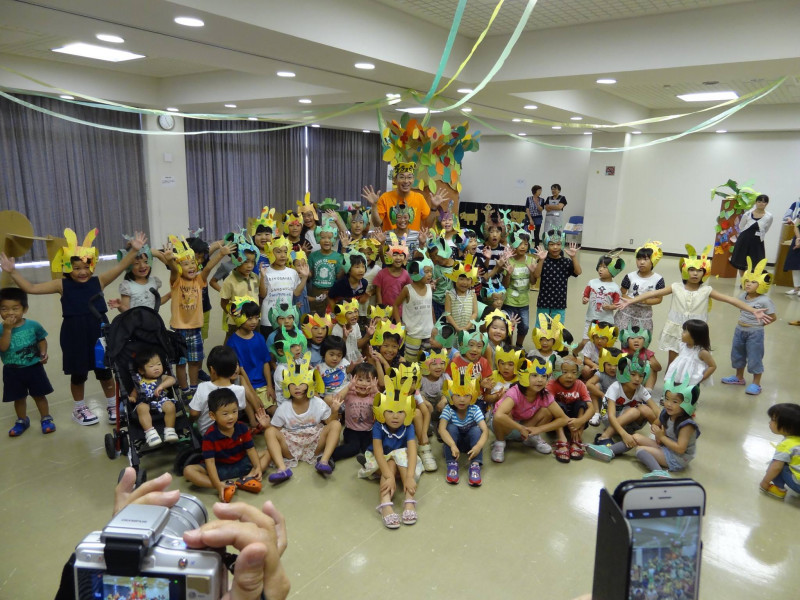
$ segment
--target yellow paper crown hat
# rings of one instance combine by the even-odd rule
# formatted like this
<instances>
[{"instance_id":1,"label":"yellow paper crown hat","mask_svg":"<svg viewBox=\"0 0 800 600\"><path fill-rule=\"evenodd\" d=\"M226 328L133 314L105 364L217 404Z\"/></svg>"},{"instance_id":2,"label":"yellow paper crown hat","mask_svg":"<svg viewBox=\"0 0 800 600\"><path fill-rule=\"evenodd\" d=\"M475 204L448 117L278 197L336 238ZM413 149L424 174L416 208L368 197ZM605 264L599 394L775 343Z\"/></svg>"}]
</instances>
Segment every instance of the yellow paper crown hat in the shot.
<instances>
[{"instance_id":1,"label":"yellow paper crown hat","mask_svg":"<svg viewBox=\"0 0 800 600\"><path fill-rule=\"evenodd\" d=\"M690 268L704 271L702 282L706 282L711 274L711 260L709 257L711 250L711 246L707 245L699 256L692 245L686 243L685 247L689 256L685 258L681 258L679 263L683 280L688 280Z\"/></svg>"},{"instance_id":2,"label":"yellow paper crown hat","mask_svg":"<svg viewBox=\"0 0 800 600\"><path fill-rule=\"evenodd\" d=\"M661 241L647 241L646 243L636 249L635 255L639 253L642 250L648 249L652 251L651 260L652 265L653 269L663 256L663 252L661 248Z\"/></svg>"},{"instance_id":3,"label":"yellow paper crown hat","mask_svg":"<svg viewBox=\"0 0 800 600\"><path fill-rule=\"evenodd\" d=\"M541 313L538 315L539 327L534 327L531 333L532 339L536 348L541 350L541 339L555 339L553 350L558 352L564 349L563 339L563 331L564 327L561 323L561 315L558 314L552 318L547 315Z\"/></svg>"},{"instance_id":4,"label":"yellow paper crown hat","mask_svg":"<svg viewBox=\"0 0 800 600\"><path fill-rule=\"evenodd\" d=\"M334 314L336 319L339 324L344 325L348 323L347 313L357 312L359 308L359 303L357 298L352 298L350 301L346 300L338 304L334 304Z\"/></svg>"},{"instance_id":5,"label":"yellow paper crown hat","mask_svg":"<svg viewBox=\"0 0 800 600\"><path fill-rule=\"evenodd\" d=\"M373 403L373 413L376 420L381 423L385 423L385 412L389 411L397 413L401 412L405 412L404 425L408 426L412 423L416 404L412 395L412 379L408 378L402 381L399 388L395 386L395 382L391 378L387 377L384 381L385 385L385 392L376 394Z\"/></svg>"},{"instance_id":6,"label":"yellow paper crown hat","mask_svg":"<svg viewBox=\"0 0 800 600\"><path fill-rule=\"evenodd\" d=\"M456 364L450 363L450 370L451 379L444 382L442 389L442 394L447 397L450 404L453 404L452 395L467 396L471 397L470 404L474 404L480 394L480 374L474 374L472 369L466 368L463 373Z\"/></svg>"},{"instance_id":7,"label":"yellow paper crown hat","mask_svg":"<svg viewBox=\"0 0 800 600\"><path fill-rule=\"evenodd\" d=\"M613 325L609 323L598 321L593 321L588 332L590 337L596 335L600 337L608 338L607 347L612 347L616 342L619 335L619 329Z\"/></svg>"},{"instance_id":8,"label":"yellow paper crown hat","mask_svg":"<svg viewBox=\"0 0 800 600\"><path fill-rule=\"evenodd\" d=\"M284 375L282 386L283 393L286 398L290 397L290 392L289 385L308 385L307 395L310 396L324 393L325 389L324 383L318 370L311 367L310 363L311 359L311 354L307 352L300 358L295 360L291 353L286 353L287 366L288 368Z\"/></svg>"},{"instance_id":9,"label":"yellow paper crown hat","mask_svg":"<svg viewBox=\"0 0 800 600\"><path fill-rule=\"evenodd\" d=\"M428 351L423 354L423 359L421 363L421 369L422 375L426 375L430 374L430 366L438 362L444 364L446 370L448 363L448 354L447 349L443 349L439 351L433 350Z\"/></svg>"},{"instance_id":10,"label":"yellow paper crown hat","mask_svg":"<svg viewBox=\"0 0 800 600\"><path fill-rule=\"evenodd\" d=\"M291 251L292 245L286 237L280 236L278 237L274 237L272 242L266 245L265 250L265 255L271 263L269 264L274 264L275 260L274 251L278 248L285 248L287 252L287 258L290 251Z\"/></svg>"},{"instance_id":11,"label":"yellow paper crown hat","mask_svg":"<svg viewBox=\"0 0 800 600\"><path fill-rule=\"evenodd\" d=\"M276 210L267 206L263 206L260 217L251 219L248 225L248 231L251 236L254 236L258 227L261 226L267 227L271 229L274 235L275 232L276 234L277 222L274 217Z\"/></svg>"},{"instance_id":12,"label":"yellow paper crown hat","mask_svg":"<svg viewBox=\"0 0 800 600\"><path fill-rule=\"evenodd\" d=\"M374 333L370 341L370 345L378 347L382 345L384 341L384 337L389 334L394 334L400 336L400 342L401 346L405 337L405 327L401 324L388 321L382 321L377 324Z\"/></svg>"},{"instance_id":13,"label":"yellow paper crown hat","mask_svg":"<svg viewBox=\"0 0 800 600\"><path fill-rule=\"evenodd\" d=\"M311 212L314 216L315 221L318 217L315 206L311 203L310 198L310 191L305 193L303 201L297 201L298 211L300 213Z\"/></svg>"},{"instance_id":14,"label":"yellow paper crown hat","mask_svg":"<svg viewBox=\"0 0 800 600\"><path fill-rule=\"evenodd\" d=\"M495 369L499 361L508 362L512 362L516 370L521 360L525 358L524 350L513 348L507 352L503 350L502 346L496 345L494 355Z\"/></svg>"},{"instance_id":15,"label":"yellow paper crown hat","mask_svg":"<svg viewBox=\"0 0 800 600\"><path fill-rule=\"evenodd\" d=\"M758 262L754 269L752 265L751 257L747 255L746 259L748 268L743 274L741 278L741 286L744 290L746 282L753 281L758 283L757 294L765 294L768 292L772 282L772 275L764 270L767 264L767 259L765 258Z\"/></svg>"},{"instance_id":16,"label":"yellow paper crown hat","mask_svg":"<svg viewBox=\"0 0 800 600\"><path fill-rule=\"evenodd\" d=\"M258 305L258 300L250 296L234 296L230 302L226 306L226 310L233 319L236 327L240 327L249 318L242 313L242 310L245 305L249 303L254 303Z\"/></svg>"},{"instance_id":17,"label":"yellow paper crown hat","mask_svg":"<svg viewBox=\"0 0 800 600\"><path fill-rule=\"evenodd\" d=\"M283 233L286 234L288 233L288 228L289 224L295 222L302 225L302 217L297 213L291 210L287 210L284 215L283 222Z\"/></svg>"},{"instance_id":18,"label":"yellow paper crown hat","mask_svg":"<svg viewBox=\"0 0 800 600\"><path fill-rule=\"evenodd\" d=\"M370 319L377 318L383 320L387 320L391 319L393 311L393 306L381 306L377 305L375 306L370 306L368 316Z\"/></svg>"},{"instance_id":19,"label":"yellow paper crown hat","mask_svg":"<svg viewBox=\"0 0 800 600\"><path fill-rule=\"evenodd\" d=\"M168 238L173 248L173 252L176 262L180 263L181 261L188 260L195 260L195 253L184 236L169 235Z\"/></svg>"},{"instance_id":20,"label":"yellow paper crown hat","mask_svg":"<svg viewBox=\"0 0 800 600\"><path fill-rule=\"evenodd\" d=\"M322 316L310 313L302 315L302 330L307 339L312 339L312 327L323 327L327 329L327 335L330 335L333 326L333 322L330 314L326 313Z\"/></svg>"},{"instance_id":21,"label":"yellow paper crown hat","mask_svg":"<svg viewBox=\"0 0 800 600\"><path fill-rule=\"evenodd\" d=\"M477 283L478 277L478 270L474 263L475 255L467 254L463 261L456 261L451 272L445 274L446 277L456 283L461 275L470 279L473 283Z\"/></svg>"},{"instance_id":22,"label":"yellow paper crown hat","mask_svg":"<svg viewBox=\"0 0 800 600\"><path fill-rule=\"evenodd\" d=\"M599 357L599 361L598 366L600 372L604 372L604 368L606 364L617 366L620 360L625 354L621 351L613 353L606 348L602 348Z\"/></svg>"},{"instance_id":23,"label":"yellow paper crown hat","mask_svg":"<svg viewBox=\"0 0 800 600\"><path fill-rule=\"evenodd\" d=\"M419 363L415 362L407 365L400 363L398 367L392 367L386 374L386 378L391 378L396 389L399 389L404 381L409 380L411 381L412 392L418 388L421 377L421 368Z\"/></svg>"},{"instance_id":24,"label":"yellow paper crown hat","mask_svg":"<svg viewBox=\"0 0 800 600\"><path fill-rule=\"evenodd\" d=\"M55 273L71 273L73 269L72 264L72 257L77 258L88 264L91 273L94 271L99 255L98 249L92 245L99 231L98 229L92 229L87 233L81 246L78 246L76 233L72 229L66 228L64 231L64 237L67 242L67 246L60 248L56 253L51 264L51 270Z\"/></svg>"}]
</instances>

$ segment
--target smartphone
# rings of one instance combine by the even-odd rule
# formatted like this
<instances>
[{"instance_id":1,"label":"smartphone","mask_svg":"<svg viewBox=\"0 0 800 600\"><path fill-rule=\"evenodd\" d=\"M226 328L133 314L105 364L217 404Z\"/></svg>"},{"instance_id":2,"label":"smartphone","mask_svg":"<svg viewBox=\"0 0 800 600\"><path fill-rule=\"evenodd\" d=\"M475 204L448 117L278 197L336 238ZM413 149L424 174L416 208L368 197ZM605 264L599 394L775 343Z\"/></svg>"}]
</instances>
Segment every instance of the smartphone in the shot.
<instances>
[{"instance_id":1,"label":"smartphone","mask_svg":"<svg viewBox=\"0 0 800 600\"><path fill-rule=\"evenodd\" d=\"M702 519L705 508L705 491L701 485L690 479L679 479L667 481L635 481L623 482L614 493L614 497L630 527L632 537L627 599L632 600L647 600L651 598L674 597L696 600L699 596L699 580L702 549L701 533Z\"/></svg>"}]
</instances>

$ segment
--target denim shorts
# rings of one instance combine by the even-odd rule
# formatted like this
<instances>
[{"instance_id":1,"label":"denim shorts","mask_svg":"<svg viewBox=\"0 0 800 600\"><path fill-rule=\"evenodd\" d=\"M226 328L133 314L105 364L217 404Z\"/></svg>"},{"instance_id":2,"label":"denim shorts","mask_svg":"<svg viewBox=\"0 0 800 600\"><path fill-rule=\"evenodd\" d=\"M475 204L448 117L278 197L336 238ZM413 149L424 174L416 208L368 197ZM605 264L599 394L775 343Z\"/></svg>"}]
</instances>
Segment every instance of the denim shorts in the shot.
<instances>
[{"instance_id":1,"label":"denim shorts","mask_svg":"<svg viewBox=\"0 0 800 600\"><path fill-rule=\"evenodd\" d=\"M252 465L248 457L246 455L243 459L235 463L229 464L221 463L215 461L219 480L224 481L246 476L252 469Z\"/></svg>"},{"instance_id":2,"label":"denim shorts","mask_svg":"<svg viewBox=\"0 0 800 600\"><path fill-rule=\"evenodd\" d=\"M762 360L764 355L764 331L763 327L743 327L738 324L734 332L731 350L731 362L734 369L744 368L746 366L749 373L754 374L759 374L763 373L764 369Z\"/></svg>"}]
</instances>

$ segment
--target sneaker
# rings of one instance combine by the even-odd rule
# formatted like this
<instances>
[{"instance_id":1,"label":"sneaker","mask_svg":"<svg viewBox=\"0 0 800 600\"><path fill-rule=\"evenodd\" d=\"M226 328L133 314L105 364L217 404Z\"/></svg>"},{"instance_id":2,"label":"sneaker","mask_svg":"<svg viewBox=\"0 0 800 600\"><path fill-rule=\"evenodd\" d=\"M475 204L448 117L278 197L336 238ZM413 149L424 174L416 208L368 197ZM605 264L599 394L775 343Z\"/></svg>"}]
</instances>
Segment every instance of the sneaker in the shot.
<instances>
[{"instance_id":1,"label":"sneaker","mask_svg":"<svg viewBox=\"0 0 800 600\"><path fill-rule=\"evenodd\" d=\"M787 493L785 489L778 488L775 484L770 483L767 489L760 488L762 492L779 499L784 499Z\"/></svg>"},{"instance_id":2,"label":"sneaker","mask_svg":"<svg viewBox=\"0 0 800 600\"><path fill-rule=\"evenodd\" d=\"M145 432L146 442L148 447L153 448L160 446L163 443L161 438L155 428L151 428Z\"/></svg>"},{"instance_id":3,"label":"sneaker","mask_svg":"<svg viewBox=\"0 0 800 600\"><path fill-rule=\"evenodd\" d=\"M652 471L643 475L642 478L645 479L670 479L672 478L668 471L661 469Z\"/></svg>"},{"instance_id":4,"label":"sneaker","mask_svg":"<svg viewBox=\"0 0 800 600\"><path fill-rule=\"evenodd\" d=\"M85 405L80 407L76 407L73 411L72 416L73 421L83 426L91 426L99 423L99 418Z\"/></svg>"},{"instance_id":5,"label":"sneaker","mask_svg":"<svg viewBox=\"0 0 800 600\"><path fill-rule=\"evenodd\" d=\"M426 472L431 472L437 470L438 466L434 457L431 448L429 444L419 446L419 456L421 460L423 467Z\"/></svg>"},{"instance_id":6,"label":"sneaker","mask_svg":"<svg viewBox=\"0 0 800 600\"><path fill-rule=\"evenodd\" d=\"M458 462L454 460L447 462L447 466L446 481L451 484L457 484L459 481L459 471Z\"/></svg>"},{"instance_id":7,"label":"sneaker","mask_svg":"<svg viewBox=\"0 0 800 600\"><path fill-rule=\"evenodd\" d=\"M42 418L41 423L41 430L43 434L48 434L54 432L56 429L52 416L49 415Z\"/></svg>"},{"instance_id":8,"label":"sneaker","mask_svg":"<svg viewBox=\"0 0 800 600\"><path fill-rule=\"evenodd\" d=\"M595 413L590 419L588 423L591 426L596 427L600 425L600 415L599 413Z\"/></svg>"},{"instance_id":9,"label":"sneaker","mask_svg":"<svg viewBox=\"0 0 800 600\"><path fill-rule=\"evenodd\" d=\"M493 444L491 451L491 458L493 462L501 463L504 462L505 443L496 441Z\"/></svg>"},{"instance_id":10,"label":"sneaker","mask_svg":"<svg viewBox=\"0 0 800 600\"><path fill-rule=\"evenodd\" d=\"M528 447L533 448L538 452L544 454L548 454L552 453L552 449L551 445L546 442L538 435L529 435L527 439L523 441L523 445Z\"/></svg>"},{"instance_id":11,"label":"sneaker","mask_svg":"<svg viewBox=\"0 0 800 600\"><path fill-rule=\"evenodd\" d=\"M363 467L365 467L367 462L366 456L362 453L360 453L356 455L356 459L359 464Z\"/></svg>"},{"instance_id":12,"label":"sneaker","mask_svg":"<svg viewBox=\"0 0 800 600\"><path fill-rule=\"evenodd\" d=\"M116 404L111 406L107 406L108 420L109 425L116 425L117 421L117 413Z\"/></svg>"},{"instance_id":13,"label":"sneaker","mask_svg":"<svg viewBox=\"0 0 800 600\"><path fill-rule=\"evenodd\" d=\"M30 420L27 416L23 419L17 419L13 427L9 430L8 435L11 437L18 437L22 435L30 426Z\"/></svg>"},{"instance_id":14,"label":"sneaker","mask_svg":"<svg viewBox=\"0 0 800 600\"><path fill-rule=\"evenodd\" d=\"M480 486L482 482L481 473L481 464L474 462L470 465L469 472L469 485L475 487Z\"/></svg>"},{"instance_id":15,"label":"sneaker","mask_svg":"<svg viewBox=\"0 0 800 600\"><path fill-rule=\"evenodd\" d=\"M614 458L614 454L610 447L605 445L590 444L586 446L586 453L593 458L606 462L610 462Z\"/></svg>"},{"instance_id":16,"label":"sneaker","mask_svg":"<svg viewBox=\"0 0 800 600\"><path fill-rule=\"evenodd\" d=\"M164 441L168 443L175 443L179 441L179 437L176 432L174 428L168 427L164 427Z\"/></svg>"},{"instance_id":17,"label":"sneaker","mask_svg":"<svg viewBox=\"0 0 800 600\"><path fill-rule=\"evenodd\" d=\"M754 383L750 383L746 388L745 391L746 394L751 395L758 395L761 393L762 389L760 385Z\"/></svg>"},{"instance_id":18,"label":"sneaker","mask_svg":"<svg viewBox=\"0 0 800 600\"><path fill-rule=\"evenodd\" d=\"M613 440L610 438L602 438L600 433L595 436L594 443L594 445L603 446L609 446L613 444Z\"/></svg>"},{"instance_id":19,"label":"sneaker","mask_svg":"<svg viewBox=\"0 0 800 600\"><path fill-rule=\"evenodd\" d=\"M785 292L786 295L800 295L800 290L796 290L793 288L792 288Z\"/></svg>"}]
</instances>

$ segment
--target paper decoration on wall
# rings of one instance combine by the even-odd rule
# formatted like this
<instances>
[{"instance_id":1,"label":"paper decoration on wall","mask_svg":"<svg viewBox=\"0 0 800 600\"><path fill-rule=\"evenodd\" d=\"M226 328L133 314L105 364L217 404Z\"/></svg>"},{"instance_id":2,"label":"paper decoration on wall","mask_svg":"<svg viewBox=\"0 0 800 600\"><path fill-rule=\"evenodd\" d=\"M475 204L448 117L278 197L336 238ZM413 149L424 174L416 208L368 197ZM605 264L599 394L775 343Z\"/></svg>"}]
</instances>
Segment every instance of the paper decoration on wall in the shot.
<instances>
[{"instance_id":1,"label":"paper decoration on wall","mask_svg":"<svg viewBox=\"0 0 800 600\"><path fill-rule=\"evenodd\" d=\"M470 213L466 212L462 212L459 214L460 220L464 225L470 225L475 226L477 223L478 214L478 210L476 209Z\"/></svg>"},{"instance_id":2,"label":"paper decoration on wall","mask_svg":"<svg viewBox=\"0 0 800 600\"><path fill-rule=\"evenodd\" d=\"M725 183L711 189L711 199L722 196L722 200L720 211L716 220L714 255L722 255L733 252L733 248L738 236L738 225L742 215L755 204L755 199L760 194L748 186L753 182L749 181L741 186L734 180L730 179ZM731 191L719 191L725 188Z\"/></svg>"},{"instance_id":3,"label":"paper decoration on wall","mask_svg":"<svg viewBox=\"0 0 800 600\"><path fill-rule=\"evenodd\" d=\"M435 194L440 182L448 185L457 192L461 192L461 163L465 153L479 150L479 132L468 134L469 122L465 120L460 126L452 126L447 121L443 122L441 133L434 127L425 127L406 112L399 122L393 120L387 123L383 129L383 160L394 166L398 163L415 162L417 166L414 186L420 190L428 189Z\"/></svg>"}]
</instances>

